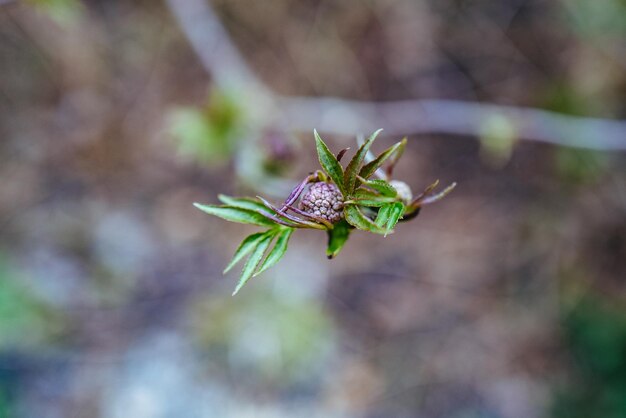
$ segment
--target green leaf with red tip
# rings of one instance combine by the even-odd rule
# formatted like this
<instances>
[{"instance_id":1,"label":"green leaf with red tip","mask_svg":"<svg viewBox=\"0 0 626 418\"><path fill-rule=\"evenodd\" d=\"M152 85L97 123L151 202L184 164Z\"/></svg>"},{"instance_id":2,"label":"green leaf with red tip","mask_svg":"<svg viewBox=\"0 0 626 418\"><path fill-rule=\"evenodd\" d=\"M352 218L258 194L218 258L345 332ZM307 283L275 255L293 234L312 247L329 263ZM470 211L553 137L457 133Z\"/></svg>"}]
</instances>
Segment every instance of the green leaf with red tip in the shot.
<instances>
[{"instance_id":1,"label":"green leaf with red tip","mask_svg":"<svg viewBox=\"0 0 626 418\"><path fill-rule=\"evenodd\" d=\"M329 149L315 129L314 134L316 142L316 147L319 161L321 166L324 171L332 180L344 195L346 195L343 181L344 175L343 169L334 154Z\"/></svg>"},{"instance_id":2,"label":"green leaf with red tip","mask_svg":"<svg viewBox=\"0 0 626 418\"><path fill-rule=\"evenodd\" d=\"M384 151L380 155L370 162L362 167L358 175L366 179L367 179L375 173L386 161L388 159L393 156L392 161L397 159L403 152L405 148L407 141L406 137L403 140L395 144Z\"/></svg>"},{"instance_id":3,"label":"green leaf with red tip","mask_svg":"<svg viewBox=\"0 0 626 418\"><path fill-rule=\"evenodd\" d=\"M417 199L419 206L424 206L438 201L442 199L452 191L456 187L457 183L455 182L448 186L442 191L438 193L434 194L428 192L425 197L422 197Z\"/></svg>"},{"instance_id":4,"label":"green leaf with red tip","mask_svg":"<svg viewBox=\"0 0 626 418\"><path fill-rule=\"evenodd\" d=\"M359 148L347 166L343 176L344 187L348 196L352 194L356 188L357 176L360 173L363 162L372 144L382 129L379 129L372 134Z\"/></svg>"}]
</instances>

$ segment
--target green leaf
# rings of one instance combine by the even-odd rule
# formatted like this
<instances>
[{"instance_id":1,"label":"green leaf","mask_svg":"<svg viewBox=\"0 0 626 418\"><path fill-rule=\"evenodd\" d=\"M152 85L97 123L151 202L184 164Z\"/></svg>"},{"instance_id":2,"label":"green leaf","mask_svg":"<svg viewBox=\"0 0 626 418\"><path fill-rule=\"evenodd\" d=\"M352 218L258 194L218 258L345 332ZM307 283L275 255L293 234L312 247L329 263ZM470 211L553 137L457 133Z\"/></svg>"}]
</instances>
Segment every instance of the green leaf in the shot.
<instances>
[{"instance_id":1,"label":"green leaf","mask_svg":"<svg viewBox=\"0 0 626 418\"><path fill-rule=\"evenodd\" d=\"M375 190L380 193L384 196L389 197L397 197L397 190L390 184L384 180L368 180L362 179L363 184L368 187Z\"/></svg>"},{"instance_id":2,"label":"green leaf","mask_svg":"<svg viewBox=\"0 0 626 418\"><path fill-rule=\"evenodd\" d=\"M259 198L255 199L251 198L235 198L220 194L218 195L218 199L227 205L233 207L251 210L258 213L271 220L276 224L291 227L297 225L289 219L288 219L283 215L279 214L276 210L266 204Z\"/></svg>"},{"instance_id":3,"label":"green leaf","mask_svg":"<svg viewBox=\"0 0 626 418\"><path fill-rule=\"evenodd\" d=\"M349 196L355 191L357 176L361 169L362 164L372 144L382 129L379 129L372 134L359 148L347 166L343 176L343 180L346 193Z\"/></svg>"},{"instance_id":4,"label":"green leaf","mask_svg":"<svg viewBox=\"0 0 626 418\"><path fill-rule=\"evenodd\" d=\"M333 181L345 196L345 190L343 182L343 169L335 156L328 148L315 129L314 133L319 162L322 168Z\"/></svg>"},{"instance_id":5,"label":"green leaf","mask_svg":"<svg viewBox=\"0 0 626 418\"><path fill-rule=\"evenodd\" d=\"M216 205L205 205L197 203L193 203L195 207L207 213L232 222L262 226L275 226L276 222L255 211L238 207L224 205L220 206Z\"/></svg>"},{"instance_id":6,"label":"green leaf","mask_svg":"<svg viewBox=\"0 0 626 418\"><path fill-rule=\"evenodd\" d=\"M233 257L223 272L225 274L237 264L241 259L247 255L255 248L259 241L263 238L266 233L264 232L259 232L248 236L243 240L235 252Z\"/></svg>"},{"instance_id":7,"label":"green leaf","mask_svg":"<svg viewBox=\"0 0 626 418\"><path fill-rule=\"evenodd\" d=\"M384 199L386 200L372 199L373 200L367 199L355 199L350 201L359 206L368 207L372 208L381 207L394 201L392 199L390 202L389 198L384 198L384 197L380 199Z\"/></svg>"},{"instance_id":8,"label":"green leaf","mask_svg":"<svg viewBox=\"0 0 626 418\"><path fill-rule=\"evenodd\" d=\"M359 175L364 178L367 179L375 173L384 163L388 159L393 156L392 160L397 160L403 152L407 142L407 138L404 138L403 140L397 143L390 147L382 153L376 158L361 168Z\"/></svg>"},{"instance_id":9,"label":"green leaf","mask_svg":"<svg viewBox=\"0 0 626 418\"><path fill-rule=\"evenodd\" d=\"M386 223L386 227L389 232L393 230L397 223L404 213L405 209L404 204L400 202L392 203L391 206L389 217Z\"/></svg>"},{"instance_id":10,"label":"green leaf","mask_svg":"<svg viewBox=\"0 0 626 418\"><path fill-rule=\"evenodd\" d=\"M359 199L357 198L366 199L374 199L381 196L380 194L370 190L363 188L359 188L354 192L353 197Z\"/></svg>"},{"instance_id":11,"label":"green leaf","mask_svg":"<svg viewBox=\"0 0 626 418\"><path fill-rule=\"evenodd\" d=\"M287 249L288 242L294 230L293 228L287 228L281 230L277 235L277 241L273 248L269 253L259 269L253 276L256 276L278 263L284 255Z\"/></svg>"},{"instance_id":12,"label":"green leaf","mask_svg":"<svg viewBox=\"0 0 626 418\"><path fill-rule=\"evenodd\" d=\"M380 208L375 221L375 224L380 227L384 227L387 232L385 235L391 232L399 220L403 215L405 211L405 207L403 203L399 202L394 202L385 205Z\"/></svg>"},{"instance_id":13,"label":"green leaf","mask_svg":"<svg viewBox=\"0 0 626 418\"><path fill-rule=\"evenodd\" d=\"M398 200L395 198L383 196L367 189L360 188L355 191L353 201L360 206L375 207L380 207L386 204L395 202Z\"/></svg>"},{"instance_id":14,"label":"green leaf","mask_svg":"<svg viewBox=\"0 0 626 418\"><path fill-rule=\"evenodd\" d=\"M328 231L328 244L326 253L328 258L331 259L335 257L340 251L343 247L347 241L351 228L350 224L344 220L342 220L335 224L333 229Z\"/></svg>"},{"instance_id":15,"label":"green leaf","mask_svg":"<svg viewBox=\"0 0 626 418\"><path fill-rule=\"evenodd\" d=\"M275 235L273 231L267 231L254 248L250 256L244 266L239 282L232 295L236 295L239 291L253 275L257 267L261 261L265 252L266 251Z\"/></svg>"},{"instance_id":16,"label":"green leaf","mask_svg":"<svg viewBox=\"0 0 626 418\"><path fill-rule=\"evenodd\" d=\"M389 219L391 212L392 205L391 203L383 206L379 209L375 222L375 224L379 226L380 227L384 227L387 223Z\"/></svg>"},{"instance_id":17,"label":"green leaf","mask_svg":"<svg viewBox=\"0 0 626 418\"><path fill-rule=\"evenodd\" d=\"M392 177L393 171L395 167L395 166L403 154L405 149L406 141L406 137L400 142L403 142L402 146L390 157L390 160L387 168L386 173L388 177Z\"/></svg>"},{"instance_id":18,"label":"green leaf","mask_svg":"<svg viewBox=\"0 0 626 418\"><path fill-rule=\"evenodd\" d=\"M344 208L344 216L346 221L351 225L358 229L370 232L381 234L387 234L387 230L378 226L363 214L357 206L353 205L346 205Z\"/></svg>"},{"instance_id":19,"label":"green leaf","mask_svg":"<svg viewBox=\"0 0 626 418\"><path fill-rule=\"evenodd\" d=\"M221 194L217 195L219 200L226 205L230 206L244 209L248 209L256 212L261 211L266 212L270 212L273 214L275 213L265 206L260 200L251 198L236 198Z\"/></svg>"}]
</instances>

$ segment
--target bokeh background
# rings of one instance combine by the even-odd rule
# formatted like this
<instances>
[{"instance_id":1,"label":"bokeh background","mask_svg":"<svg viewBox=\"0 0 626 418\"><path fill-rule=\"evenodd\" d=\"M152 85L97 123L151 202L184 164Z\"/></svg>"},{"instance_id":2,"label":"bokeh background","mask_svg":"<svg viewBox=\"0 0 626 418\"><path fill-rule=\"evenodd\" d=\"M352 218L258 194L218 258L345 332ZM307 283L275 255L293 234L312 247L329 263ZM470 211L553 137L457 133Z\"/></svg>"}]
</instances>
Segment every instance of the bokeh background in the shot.
<instances>
[{"instance_id":1,"label":"bokeh background","mask_svg":"<svg viewBox=\"0 0 626 418\"><path fill-rule=\"evenodd\" d=\"M0 0L0 417L440 417L445 418L626 417L626 153L626 128L617 121L626 117L626 3L621 0L474 0L260 1ZM293 184L316 166L311 128L318 127L334 151L354 144L355 135L362 133L356 113L315 98L328 96L371 103L409 99L408 108L433 100L438 129L409 130L411 111L380 120L384 131L374 148L378 151L407 135L410 142L395 174L418 191L436 179L459 182L456 191L387 238L355 232L337 260L325 260L325 234L298 230L283 261L231 297L238 273L221 274L239 241L256 228L224 222L193 209L192 202L217 203L216 194L264 195L278 203ZM560 125L577 124L584 132L573 147L568 136L549 132L560 144L546 144L520 132L499 106L530 107L572 116ZM482 108L476 123L451 135L446 128L467 116L459 102ZM274 104L288 97L303 97L322 106L316 111ZM604 147L605 132L594 123L613 123L613 147Z\"/></svg>"}]
</instances>

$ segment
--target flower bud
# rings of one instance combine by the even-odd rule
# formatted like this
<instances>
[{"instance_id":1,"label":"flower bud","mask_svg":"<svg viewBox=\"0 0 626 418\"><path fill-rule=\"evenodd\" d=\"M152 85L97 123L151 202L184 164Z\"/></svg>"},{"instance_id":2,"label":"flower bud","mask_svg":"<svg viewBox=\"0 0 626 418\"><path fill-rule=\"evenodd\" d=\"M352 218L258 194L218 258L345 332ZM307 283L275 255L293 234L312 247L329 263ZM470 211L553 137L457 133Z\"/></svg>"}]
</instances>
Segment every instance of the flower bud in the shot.
<instances>
[{"instance_id":1,"label":"flower bud","mask_svg":"<svg viewBox=\"0 0 626 418\"><path fill-rule=\"evenodd\" d=\"M323 182L316 182L311 185L307 191L303 194L298 207L305 212L317 217L324 219L332 223L338 222L343 217L343 196L335 184Z\"/></svg>"}]
</instances>

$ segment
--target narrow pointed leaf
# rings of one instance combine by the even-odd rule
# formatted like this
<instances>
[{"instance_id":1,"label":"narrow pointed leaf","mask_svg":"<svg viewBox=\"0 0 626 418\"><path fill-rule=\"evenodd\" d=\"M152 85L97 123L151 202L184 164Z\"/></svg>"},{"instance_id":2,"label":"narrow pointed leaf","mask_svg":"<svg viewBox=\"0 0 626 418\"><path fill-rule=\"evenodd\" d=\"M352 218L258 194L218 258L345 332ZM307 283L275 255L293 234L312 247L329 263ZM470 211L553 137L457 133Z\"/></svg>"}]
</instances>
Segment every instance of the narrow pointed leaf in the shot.
<instances>
[{"instance_id":1,"label":"narrow pointed leaf","mask_svg":"<svg viewBox=\"0 0 626 418\"><path fill-rule=\"evenodd\" d=\"M267 218L271 219L276 224L290 227L297 226L294 222L288 219L276 210L269 207L263 203L261 198L254 199L252 198L235 198L220 194L217 198L228 206L251 210L260 214Z\"/></svg>"},{"instance_id":2,"label":"narrow pointed leaf","mask_svg":"<svg viewBox=\"0 0 626 418\"><path fill-rule=\"evenodd\" d=\"M437 180L423 190L421 194L416 197L413 201L414 202L420 201L422 199L428 195L438 186L439 182L439 180Z\"/></svg>"},{"instance_id":3,"label":"narrow pointed leaf","mask_svg":"<svg viewBox=\"0 0 626 418\"><path fill-rule=\"evenodd\" d=\"M374 160L375 158L374 154L372 153L370 148L366 154L362 164L366 164ZM358 135L356 139L356 141L359 147L363 145L365 143L365 139L363 135Z\"/></svg>"},{"instance_id":4,"label":"narrow pointed leaf","mask_svg":"<svg viewBox=\"0 0 626 418\"><path fill-rule=\"evenodd\" d=\"M353 200L360 206L375 207L380 207L386 204L396 202L398 199L391 197L387 197L366 189L360 188L355 191Z\"/></svg>"},{"instance_id":5,"label":"narrow pointed leaf","mask_svg":"<svg viewBox=\"0 0 626 418\"><path fill-rule=\"evenodd\" d=\"M355 199L350 201L350 203L353 203L359 206L374 208L381 207L387 204L395 202L397 200L390 198L381 197L376 199Z\"/></svg>"},{"instance_id":6,"label":"narrow pointed leaf","mask_svg":"<svg viewBox=\"0 0 626 418\"><path fill-rule=\"evenodd\" d=\"M265 232L260 232L258 233L252 234L245 238L241 243L235 252L233 257L223 272L225 274L240 261L247 255L252 251L265 234Z\"/></svg>"},{"instance_id":7,"label":"narrow pointed leaf","mask_svg":"<svg viewBox=\"0 0 626 418\"><path fill-rule=\"evenodd\" d=\"M256 273L253 275L256 276L278 263L284 255L287 250L288 242L294 230L295 229L289 228L283 230L277 234L277 239L276 243L265 259Z\"/></svg>"},{"instance_id":8,"label":"narrow pointed leaf","mask_svg":"<svg viewBox=\"0 0 626 418\"><path fill-rule=\"evenodd\" d=\"M401 202L397 202L392 204L391 203L391 207L389 217L386 223L386 228L389 233L393 230L397 223L404 213L405 209L404 204L400 203Z\"/></svg>"},{"instance_id":9,"label":"narrow pointed leaf","mask_svg":"<svg viewBox=\"0 0 626 418\"><path fill-rule=\"evenodd\" d=\"M363 214L357 206L353 205L346 205L344 209L344 213L345 219L348 223L358 229L370 232L381 234L387 234L387 230L378 226Z\"/></svg>"},{"instance_id":10,"label":"narrow pointed leaf","mask_svg":"<svg viewBox=\"0 0 626 418\"><path fill-rule=\"evenodd\" d=\"M287 198L282 205L281 210L286 210L286 208L296 202L298 198L309 183L316 180L321 181L327 181L327 176L324 172L320 170L316 170L316 172L308 176L304 179L295 187ZM262 201L263 199L258 198Z\"/></svg>"},{"instance_id":11,"label":"narrow pointed leaf","mask_svg":"<svg viewBox=\"0 0 626 418\"><path fill-rule=\"evenodd\" d=\"M379 129L373 133L357 151L347 166L343 176L344 185L347 195L350 195L354 190L356 186L357 176L359 173L364 160L372 144L382 129Z\"/></svg>"},{"instance_id":12,"label":"narrow pointed leaf","mask_svg":"<svg viewBox=\"0 0 626 418\"><path fill-rule=\"evenodd\" d=\"M261 261L265 252L266 251L275 235L266 233L258 243L257 243L245 264L237 286L236 287L232 295L236 295L239 291L249 280L253 275L257 267Z\"/></svg>"},{"instance_id":13,"label":"narrow pointed leaf","mask_svg":"<svg viewBox=\"0 0 626 418\"><path fill-rule=\"evenodd\" d=\"M354 192L353 197L356 198L360 198L375 199L378 197L386 197L375 191L363 188L359 188Z\"/></svg>"},{"instance_id":14,"label":"narrow pointed leaf","mask_svg":"<svg viewBox=\"0 0 626 418\"><path fill-rule=\"evenodd\" d=\"M345 196L345 191L343 183L343 169L336 158L315 130L314 134L316 142L316 147L320 164L325 173L330 177L340 190Z\"/></svg>"},{"instance_id":15,"label":"narrow pointed leaf","mask_svg":"<svg viewBox=\"0 0 626 418\"><path fill-rule=\"evenodd\" d=\"M388 178L391 178L394 170L395 166L403 154L406 146L407 139L405 136L401 142L402 144L400 148L391 156L386 172Z\"/></svg>"},{"instance_id":16,"label":"narrow pointed leaf","mask_svg":"<svg viewBox=\"0 0 626 418\"><path fill-rule=\"evenodd\" d=\"M455 182L448 186L442 191L438 193L434 194L430 194L426 193L426 196L422 195L414 200L411 205L418 207L430 204L439 201L452 191L456 186L456 182Z\"/></svg>"},{"instance_id":17,"label":"narrow pointed leaf","mask_svg":"<svg viewBox=\"0 0 626 418\"><path fill-rule=\"evenodd\" d=\"M205 205L197 203L193 203L195 207L207 213L221 218L230 221L239 223L256 225L261 226L275 226L276 222L261 214L252 210L243 208L225 205L220 206L214 205Z\"/></svg>"},{"instance_id":18,"label":"narrow pointed leaf","mask_svg":"<svg viewBox=\"0 0 626 418\"><path fill-rule=\"evenodd\" d=\"M313 221L318 223L324 227L322 228L316 228L319 229L326 229L328 230L333 228L333 227L332 223L331 223L325 219L318 216L313 215L302 210L294 206L290 206L289 209L290 210L305 218L313 220Z\"/></svg>"},{"instance_id":19,"label":"narrow pointed leaf","mask_svg":"<svg viewBox=\"0 0 626 418\"><path fill-rule=\"evenodd\" d=\"M259 196L258 197L263 203L266 206L270 209L278 213L283 217L287 219L289 223L284 224L287 226L296 227L307 227L315 229L326 229L325 226L304 220L299 219L296 217L284 211L281 211L266 200Z\"/></svg>"},{"instance_id":20,"label":"narrow pointed leaf","mask_svg":"<svg viewBox=\"0 0 626 418\"><path fill-rule=\"evenodd\" d=\"M366 180L361 177L360 179L363 183L363 185L375 190L380 193L384 196L389 197L397 197L397 190L390 184L386 181L377 179L373 180Z\"/></svg>"},{"instance_id":21,"label":"narrow pointed leaf","mask_svg":"<svg viewBox=\"0 0 626 418\"><path fill-rule=\"evenodd\" d=\"M403 140L393 145L383 152L377 157L372 161L362 167L359 173L360 176L367 179L375 173L385 162L389 158L398 154L402 154L407 142L406 137Z\"/></svg>"},{"instance_id":22,"label":"narrow pointed leaf","mask_svg":"<svg viewBox=\"0 0 626 418\"><path fill-rule=\"evenodd\" d=\"M379 209L375 223L377 225L380 227L384 227L387 223L389 219L391 212L392 204L386 204Z\"/></svg>"},{"instance_id":23,"label":"narrow pointed leaf","mask_svg":"<svg viewBox=\"0 0 626 418\"><path fill-rule=\"evenodd\" d=\"M251 198L236 198L221 194L217 195L219 200L226 205L256 211L262 210L263 211L268 212L270 211L260 200Z\"/></svg>"},{"instance_id":24,"label":"narrow pointed leaf","mask_svg":"<svg viewBox=\"0 0 626 418\"><path fill-rule=\"evenodd\" d=\"M345 244L347 242L351 228L350 225L344 220L339 221L341 222L336 223L333 229L328 231L328 244L326 254L329 259L333 258L338 254Z\"/></svg>"},{"instance_id":25,"label":"narrow pointed leaf","mask_svg":"<svg viewBox=\"0 0 626 418\"><path fill-rule=\"evenodd\" d=\"M339 153L337 153L336 158L338 162L341 162L341 160L345 154L350 148L348 147L339 151Z\"/></svg>"}]
</instances>

